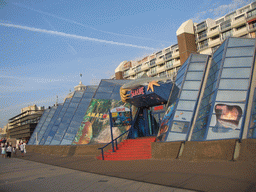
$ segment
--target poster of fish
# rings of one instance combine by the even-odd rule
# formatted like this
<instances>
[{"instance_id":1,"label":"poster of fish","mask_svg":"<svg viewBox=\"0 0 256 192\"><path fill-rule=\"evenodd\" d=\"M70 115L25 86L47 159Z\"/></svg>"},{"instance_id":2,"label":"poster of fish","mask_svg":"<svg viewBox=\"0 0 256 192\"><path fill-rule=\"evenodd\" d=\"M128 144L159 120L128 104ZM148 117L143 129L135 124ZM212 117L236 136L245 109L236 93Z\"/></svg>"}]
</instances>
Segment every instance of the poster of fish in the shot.
<instances>
[{"instance_id":1,"label":"poster of fish","mask_svg":"<svg viewBox=\"0 0 256 192\"><path fill-rule=\"evenodd\" d=\"M90 106L89 106L77 133L74 140L72 144L74 145L81 144L90 144L103 143L107 143L111 141L110 123L109 116L109 110L117 107L123 107L130 108L130 104L125 104L121 101L116 100L100 99L92 99ZM113 127L113 134L114 138L118 137L119 135L123 133L130 128L130 124L125 126L118 126Z\"/></svg>"}]
</instances>

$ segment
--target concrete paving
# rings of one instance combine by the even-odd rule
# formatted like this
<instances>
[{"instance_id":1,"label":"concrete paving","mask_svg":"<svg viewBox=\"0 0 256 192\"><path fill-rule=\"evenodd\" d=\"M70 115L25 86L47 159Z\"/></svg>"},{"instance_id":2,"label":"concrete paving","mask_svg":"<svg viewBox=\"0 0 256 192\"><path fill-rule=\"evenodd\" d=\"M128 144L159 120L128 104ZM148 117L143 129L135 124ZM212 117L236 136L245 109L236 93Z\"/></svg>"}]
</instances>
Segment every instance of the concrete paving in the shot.
<instances>
[{"instance_id":1,"label":"concrete paving","mask_svg":"<svg viewBox=\"0 0 256 192\"><path fill-rule=\"evenodd\" d=\"M0 180L2 183L0 189L4 186L20 188L22 190L27 191L32 183L31 189L39 183L41 191L50 191L63 190L62 185L68 187L64 187L68 192L70 188L83 191L162 191L180 191L187 190L217 192L223 191L241 191L256 192L256 159L244 162L226 161L182 161L178 159L170 160L159 160L155 159L128 161L106 161L98 160L93 156L69 156L63 157L55 155L45 155L37 153L27 153L23 158L18 154L17 158L11 159L1 159L1 165ZM28 181L22 176L24 171L31 179ZM45 187L49 183L50 188ZM11 191L13 188L5 188ZM10 181L3 179L10 178ZM11 184L6 185L6 181ZM35 162L41 162L37 165ZM10 174L7 173L10 168ZM24 185L28 187L23 189ZM93 188L85 188L90 186ZM76 169L78 172L74 172ZM17 176L13 176L17 173ZM50 170L55 169L56 171ZM18 181L17 183L12 183Z\"/></svg>"},{"instance_id":2,"label":"concrete paving","mask_svg":"<svg viewBox=\"0 0 256 192\"><path fill-rule=\"evenodd\" d=\"M30 161L22 159L15 158L7 159L0 158L0 191L11 192L34 192L59 191L92 192L98 192L105 191L103 192L126 191L128 192L133 191L139 191L156 192L154 191L164 192L168 191L173 192L188 192L192 190L184 190L170 187L125 179L84 172L66 168Z\"/></svg>"}]
</instances>

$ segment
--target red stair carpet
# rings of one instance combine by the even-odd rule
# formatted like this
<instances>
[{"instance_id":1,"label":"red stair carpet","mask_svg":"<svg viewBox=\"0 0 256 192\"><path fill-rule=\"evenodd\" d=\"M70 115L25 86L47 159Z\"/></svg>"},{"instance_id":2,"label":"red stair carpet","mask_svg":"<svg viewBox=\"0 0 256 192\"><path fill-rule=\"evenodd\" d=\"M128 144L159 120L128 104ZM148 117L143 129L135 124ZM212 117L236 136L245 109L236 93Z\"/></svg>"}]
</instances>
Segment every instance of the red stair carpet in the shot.
<instances>
[{"instance_id":1,"label":"red stair carpet","mask_svg":"<svg viewBox=\"0 0 256 192\"><path fill-rule=\"evenodd\" d=\"M112 149L106 152L104 152L104 160L120 161L127 160L131 160L150 159L151 157L151 143L154 142L155 142L156 138L154 137L141 137L143 138L132 139L128 139L122 142L118 145L118 150L115 151L117 152L112 152ZM101 155L96 157L98 158L97 159L103 160Z\"/></svg>"}]
</instances>

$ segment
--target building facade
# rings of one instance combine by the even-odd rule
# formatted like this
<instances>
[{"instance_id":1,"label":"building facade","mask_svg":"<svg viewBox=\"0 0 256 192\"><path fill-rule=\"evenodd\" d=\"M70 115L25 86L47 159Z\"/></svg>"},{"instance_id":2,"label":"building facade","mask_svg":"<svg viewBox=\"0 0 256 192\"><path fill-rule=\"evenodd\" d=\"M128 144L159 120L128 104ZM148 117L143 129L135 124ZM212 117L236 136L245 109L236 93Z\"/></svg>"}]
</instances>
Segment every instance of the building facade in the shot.
<instances>
[{"instance_id":1,"label":"building facade","mask_svg":"<svg viewBox=\"0 0 256 192\"><path fill-rule=\"evenodd\" d=\"M12 118L8 120L8 128L7 133L8 137L17 139L28 140L31 136L39 121L44 111L44 107L39 107L35 105L33 105L21 109L21 113Z\"/></svg>"},{"instance_id":2,"label":"building facade","mask_svg":"<svg viewBox=\"0 0 256 192\"><path fill-rule=\"evenodd\" d=\"M234 37L255 38L256 26L256 2L253 2L226 15L217 19L207 19L199 23L195 23L191 20L182 23L176 33L178 43L170 46L162 50L145 57L137 61L123 61L115 70L115 79L135 79L141 77L144 73L151 77L157 76L160 77L164 76L169 77L175 77L179 68L187 59L191 53L195 53L211 55L227 37Z\"/></svg>"}]
</instances>

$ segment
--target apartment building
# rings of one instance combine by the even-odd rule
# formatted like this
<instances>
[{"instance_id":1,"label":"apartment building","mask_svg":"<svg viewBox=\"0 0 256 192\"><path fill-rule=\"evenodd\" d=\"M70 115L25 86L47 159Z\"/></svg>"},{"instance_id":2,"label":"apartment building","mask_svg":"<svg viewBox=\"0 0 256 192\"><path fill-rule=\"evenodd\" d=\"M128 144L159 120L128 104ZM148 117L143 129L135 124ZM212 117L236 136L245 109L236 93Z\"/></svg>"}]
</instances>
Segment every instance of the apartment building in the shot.
<instances>
[{"instance_id":1,"label":"apartment building","mask_svg":"<svg viewBox=\"0 0 256 192\"><path fill-rule=\"evenodd\" d=\"M162 77L160 76L173 78L175 77L179 68L187 59L191 53L197 53L211 55L227 37L236 37L255 38L256 26L256 2L253 2L224 16L214 20L209 18L199 23L194 23L191 19L181 24L176 33L178 43L170 46L162 50L135 61L123 61L115 70L115 79L135 79L140 77L145 74L150 77L155 77L153 76Z\"/></svg>"},{"instance_id":2,"label":"apartment building","mask_svg":"<svg viewBox=\"0 0 256 192\"><path fill-rule=\"evenodd\" d=\"M28 140L32 134L44 111L44 107L39 107L35 105L33 105L21 109L21 113L15 116L8 120L8 129L7 131L8 137L18 139Z\"/></svg>"}]
</instances>

